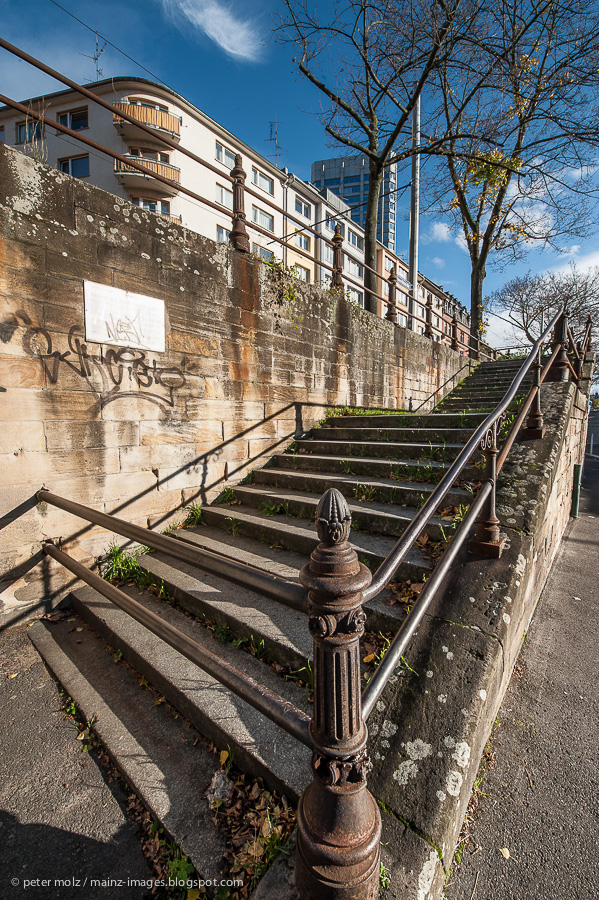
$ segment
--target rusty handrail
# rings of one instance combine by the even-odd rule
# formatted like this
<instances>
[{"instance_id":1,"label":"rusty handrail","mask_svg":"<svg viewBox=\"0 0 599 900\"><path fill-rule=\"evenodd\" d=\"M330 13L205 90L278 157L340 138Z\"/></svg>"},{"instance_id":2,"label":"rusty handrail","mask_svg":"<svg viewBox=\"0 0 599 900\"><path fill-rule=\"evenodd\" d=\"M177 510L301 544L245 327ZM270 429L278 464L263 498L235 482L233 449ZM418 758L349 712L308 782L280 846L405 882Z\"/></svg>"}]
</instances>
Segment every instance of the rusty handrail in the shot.
<instances>
[{"instance_id":1,"label":"rusty handrail","mask_svg":"<svg viewBox=\"0 0 599 900\"><path fill-rule=\"evenodd\" d=\"M364 600L367 601L375 597L391 579L414 542L425 528L430 518L439 506L482 439L493 426L515 397L522 381L532 365L538 351L561 316L561 312L557 312L543 334L535 343L527 359L517 374L504 398L477 428L428 499L399 539L393 549L374 575L372 582L364 591Z\"/></svg>"},{"instance_id":2,"label":"rusty handrail","mask_svg":"<svg viewBox=\"0 0 599 900\"><path fill-rule=\"evenodd\" d=\"M72 573L104 596L184 656L305 745L312 746L308 728L310 717L291 703L257 682L246 674L207 649L117 588L49 542L44 542L42 546L45 553L53 558Z\"/></svg>"},{"instance_id":3,"label":"rusty handrail","mask_svg":"<svg viewBox=\"0 0 599 900\"><path fill-rule=\"evenodd\" d=\"M419 404L414 411L413 409L412 412L416 413L448 384L456 378L460 374L466 369L470 369L470 361L464 365L451 376L434 392Z\"/></svg>"},{"instance_id":4,"label":"rusty handrail","mask_svg":"<svg viewBox=\"0 0 599 900\"><path fill-rule=\"evenodd\" d=\"M307 612L306 591L298 584L287 581L281 577L244 564L204 549L190 545L169 536L158 534L112 515L100 512L84 505L59 496L45 489L41 489L35 494L39 502L46 502L76 516L143 545L168 554L177 559L227 579L263 594L301 612Z\"/></svg>"}]
</instances>

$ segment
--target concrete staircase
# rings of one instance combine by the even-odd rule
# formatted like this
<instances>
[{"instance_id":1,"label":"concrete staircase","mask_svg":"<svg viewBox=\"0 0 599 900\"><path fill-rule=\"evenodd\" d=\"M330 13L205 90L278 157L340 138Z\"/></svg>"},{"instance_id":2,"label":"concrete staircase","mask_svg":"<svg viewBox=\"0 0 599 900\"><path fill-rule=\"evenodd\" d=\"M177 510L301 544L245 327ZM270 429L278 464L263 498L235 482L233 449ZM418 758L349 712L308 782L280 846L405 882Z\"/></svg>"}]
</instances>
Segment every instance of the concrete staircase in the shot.
<instances>
[{"instance_id":1,"label":"concrete staircase","mask_svg":"<svg viewBox=\"0 0 599 900\"><path fill-rule=\"evenodd\" d=\"M295 802L310 779L310 752L88 586L72 591L72 615L53 623L39 622L30 629L31 638L66 692L73 698L139 796L188 855L202 878L216 878L224 846L209 820L211 813L205 794L220 764L202 737L229 751L239 768ZM521 362L482 364L433 414L342 415L332 418L273 459L246 483L225 490L219 501L201 509L201 524L177 530L178 539L294 581L317 543L313 514L323 492L332 486L341 490L349 502L353 521L352 540L362 562L375 571L481 420L503 395ZM249 590L157 552L140 556L138 561L155 585L154 595L130 585L123 589L164 619L306 711L310 709L308 689L312 643L305 615ZM480 480L481 468L470 467L463 474L427 527L428 542L440 541L452 532L454 511L466 508L473 493L466 482ZM405 617L400 605L386 603L392 595L387 591L367 605L367 631L394 633ZM426 547L413 546L395 580L422 582L434 566Z\"/></svg>"}]
</instances>

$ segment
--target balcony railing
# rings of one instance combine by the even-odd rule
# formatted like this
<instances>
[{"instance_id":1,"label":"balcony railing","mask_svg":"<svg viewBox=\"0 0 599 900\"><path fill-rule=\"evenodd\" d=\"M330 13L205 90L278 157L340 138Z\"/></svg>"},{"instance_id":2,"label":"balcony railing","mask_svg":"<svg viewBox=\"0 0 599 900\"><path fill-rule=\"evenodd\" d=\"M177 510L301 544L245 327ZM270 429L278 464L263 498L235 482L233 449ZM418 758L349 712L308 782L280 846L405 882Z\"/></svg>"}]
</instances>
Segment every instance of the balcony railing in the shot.
<instances>
[{"instance_id":1,"label":"balcony railing","mask_svg":"<svg viewBox=\"0 0 599 900\"><path fill-rule=\"evenodd\" d=\"M149 175L156 174L176 182L180 184L180 169L170 164L165 163L139 156L130 157L133 162L144 167L147 171ZM117 158L114 165L115 174L126 172L128 173L141 174L135 166L131 166Z\"/></svg>"},{"instance_id":2,"label":"balcony railing","mask_svg":"<svg viewBox=\"0 0 599 900\"><path fill-rule=\"evenodd\" d=\"M173 135L180 136L180 118L161 110L126 102L115 102L113 106L132 117L147 125L166 131ZM124 124L124 120L120 118L116 113L113 118L115 124Z\"/></svg>"}]
</instances>

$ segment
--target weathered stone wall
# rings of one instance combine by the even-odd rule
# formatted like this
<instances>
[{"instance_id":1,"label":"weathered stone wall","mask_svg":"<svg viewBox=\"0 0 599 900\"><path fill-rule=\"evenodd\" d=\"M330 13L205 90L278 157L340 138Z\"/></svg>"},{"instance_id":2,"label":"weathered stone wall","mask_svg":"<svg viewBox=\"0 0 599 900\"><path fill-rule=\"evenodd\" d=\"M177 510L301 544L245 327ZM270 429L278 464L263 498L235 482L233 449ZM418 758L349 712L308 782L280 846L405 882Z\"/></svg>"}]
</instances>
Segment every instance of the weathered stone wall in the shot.
<instances>
[{"instance_id":1,"label":"weathered stone wall","mask_svg":"<svg viewBox=\"0 0 599 900\"><path fill-rule=\"evenodd\" d=\"M182 517L180 508L195 499L206 501L246 474L322 417L326 407L338 405L402 408L425 399L462 366L465 359L447 348L379 319L326 291L283 277L253 257L244 256L39 163L0 144L0 520L3 552L0 561L0 616L16 617L61 587L65 573L41 558L40 540L61 537L68 552L89 562L108 546L112 537L56 509L35 505L34 492L44 485L54 492L140 524L161 528ZM163 299L166 305L166 352L159 353L89 342L85 337L83 280Z\"/></svg>"},{"instance_id":2,"label":"weathered stone wall","mask_svg":"<svg viewBox=\"0 0 599 900\"><path fill-rule=\"evenodd\" d=\"M544 439L515 443L499 478L497 510L507 544L500 560L477 559L462 548L447 579L444 592L434 600L405 657L415 674L399 667L371 718L369 747L375 765L368 785L383 805L384 837L383 859L392 872L390 896L408 900L436 900L440 897L457 842L481 756L512 673L519 650L570 517L574 465L583 461L587 425L588 381L581 384L587 393L572 384L547 384L542 387L541 402L547 433Z\"/></svg>"}]
</instances>

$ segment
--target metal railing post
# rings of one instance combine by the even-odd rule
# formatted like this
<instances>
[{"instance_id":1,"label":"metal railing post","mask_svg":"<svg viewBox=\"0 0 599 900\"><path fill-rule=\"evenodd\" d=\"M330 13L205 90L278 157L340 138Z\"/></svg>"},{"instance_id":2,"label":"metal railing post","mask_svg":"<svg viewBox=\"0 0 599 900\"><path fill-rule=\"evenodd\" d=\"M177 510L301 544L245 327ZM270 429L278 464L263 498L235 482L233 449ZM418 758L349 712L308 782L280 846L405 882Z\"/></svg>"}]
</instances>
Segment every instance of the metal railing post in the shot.
<instances>
[{"instance_id":1,"label":"metal railing post","mask_svg":"<svg viewBox=\"0 0 599 900\"><path fill-rule=\"evenodd\" d=\"M396 292L397 276L395 267L393 266L388 277L388 283L389 291L386 315L385 318L395 324L397 324Z\"/></svg>"},{"instance_id":2,"label":"metal railing post","mask_svg":"<svg viewBox=\"0 0 599 900\"><path fill-rule=\"evenodd\" d=\"M348 542L351 528L351 514L343 496L337 489L329 489L320 500L316 513L317 532L321 541L300 573L300 581L309 591L309 626L314 639L314 712L310 727L313 750L312 764L313 780L300 798L297 823L296 882L301 900L374 900L378 897L380 854L381 817L376 803L366 787L366 776L370 766L366 751L367 729L362 717L359 640L364 631L365 614L362 608L362 592L373 578Z\"/></svg>"},{"instance_id":3,"label":"metal railing post","mask_svg":"<svg viewBox=\"0 0 599 900\"><path fill-rule=\"evenodd\" d=\"M343 291L343 280L342 278L343 264L342 250L343 238L340 227L337 223L335 228L335 232L332 239L333 247L333 265L332 286Z\"/></svg>"},{"instance_id":4,"label":"metal railing post","mask_svg":"<svg viewBox=\"0 0 599 900\"><path fill-rule=\"evenodd\" d=\"M425 322L424 336L428 338L433 339L434 335L432 325L432 298L428 300L426 305Z\"/></svg>"},{"instance_id":5,"label":"metal railing post","mask_svg":"<svg viewBox=\"0 0 599 900\"><path fill-rule=\"evenodd\" d=\"M557 322L554 330L553 341L553 349L559 346L559 352L547 376L547 380L551 382L556 382L569 381L570 373L569 363L567 355L568 341L568 319L566 311L564 309Z\"/></svg>"},{"instance_id":6,"label":"metal railing post","mask_svg":"<svg viewBox=\"0 0 599 900\"><path fill-rule=\"evenodd\" d=\"M458 333L458 324L457 317L454 315L452 319L451 326L451 349L455 350L459 350Z\"/></svg>"},{"instance_id":7,"label":"metal railing post","mask_svg":"<svg viewBox=\"0 0 599 900\"><path fill-rule=\"evenodd\" d=\"M498 454L497 439L497 421L495 421L481 440L481 448L486 454L486 463L485 480L492 484L492 489L484 505L476 525L475 537L469 542L469 552L476 555L497 558L501 556L505 541L500 535L499 522L496 511L497 458Z\"/></svg>"},{"instance_id":8,"label":"metal railing post","mask_svg":"<svg viewBox=\"0 0 599 900\"><path fill-rule=\"evenodd\" d=\"M246 218L244 207L244 190L246 174L242 166L242 156L238 153L235 157L235 166L231 171L231 175L234 179L233 186L233 207L232 226L230 234L230 242L236 251L243 252L249 252L250 248L250 244L248 235L245 224Z\"/></svg>"},{"instance_id":9,"label":"metal railing post","mask_svg":"<svg viewBox=\"0 0 599 900\"><path fill-rule=\"evenodd\" d=\"M522 440L543 438L546 432L543 419L540 400L542 363L541 354L541 348L539 348L535 365L535 379L536 393L529 414L525 428L522 429L519 436Z\"/></svg>"}]
</instances>

